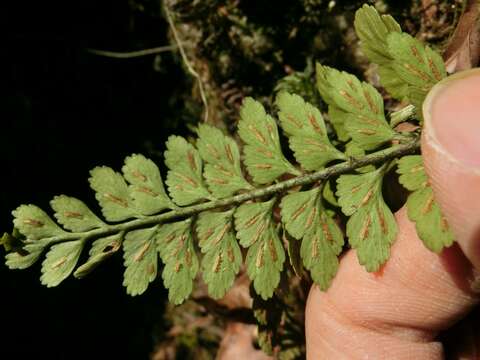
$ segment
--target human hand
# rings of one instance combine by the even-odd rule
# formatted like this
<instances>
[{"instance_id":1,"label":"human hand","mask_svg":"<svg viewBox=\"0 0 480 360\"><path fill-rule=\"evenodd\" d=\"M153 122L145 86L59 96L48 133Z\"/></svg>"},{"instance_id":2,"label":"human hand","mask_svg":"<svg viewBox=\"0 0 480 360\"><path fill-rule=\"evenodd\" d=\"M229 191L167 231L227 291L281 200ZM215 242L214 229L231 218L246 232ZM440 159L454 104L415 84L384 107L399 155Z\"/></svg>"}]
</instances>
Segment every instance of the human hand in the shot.
<instances>
[{"instance_id":1,"label":"human hand","mask_svg":"<svg viewBox=\"0 0 480 360\"><path fill-rule=\"evenodd\" d=\"M458 243L439 254L429 252L417 237L414 224L408 219L405 207L397 212L396 217L399 227L399 233L391 251L391 257L379 273L367 273L359 264L354 250L350 250L343 256L338 273L328 291L322 293L315 285L310 292L306 309L307 359L440 359L445 356L444 344L439 341L438 335L450 328L473 310L480 298L480 68L454 75L433 88L424 104L425 125L422 137L422 152L426 170L437 200L457 239ZM473 331L474 324L464 321L462 326L456 326L454 335L458 342L455 347L455 355L465 359L480 359L480 318L477 314L477 331Z\"/></svg>"}]
</instances>

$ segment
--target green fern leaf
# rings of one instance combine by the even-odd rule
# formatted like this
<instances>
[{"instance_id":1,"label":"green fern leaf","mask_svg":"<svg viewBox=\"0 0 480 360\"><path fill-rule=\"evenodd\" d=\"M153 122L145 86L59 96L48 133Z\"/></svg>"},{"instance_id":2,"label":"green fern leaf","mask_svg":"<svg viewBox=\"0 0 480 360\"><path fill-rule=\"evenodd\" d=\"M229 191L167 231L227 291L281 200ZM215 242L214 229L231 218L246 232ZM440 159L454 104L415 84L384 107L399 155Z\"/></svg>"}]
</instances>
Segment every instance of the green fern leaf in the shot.
<instances>
[{"instance_id":1,"label":"green fern leaf","mask_svg":"<svg viewBox=\"0 0 480 360\"><path fill-rule=\"evenodd\" d=\"M402 100L410 97L408 85L400 78L398 76L392 65L385 65L383 66L379 66L378 70L378 74L380 78L380 83L391 96L396 99L402 101Z\"/></svg>"},{"instance_id":2,"label":"green fern leaf","mask_svg":"<svg viewBox=\"0 0 480 360\"><path fill-rule=\"evenodd\" d=\"M179 136L170 136L166 144L167 150L165 153L165 163L169 169L166 182L171 196L177 205L184 206L206 199L210 199L211 197L203 181L202 174L202 160L197 150L183 138Z\"/></svg>"},{"instance_id":3,"label":"green fern leaf","mask_svg":"<svg viewBox=\"0 0 480 360\"><path fill-rule=\"evenodd\" d=\"M123 233L117 234L107 237L98 239L94 241L91 248L89 252L89 259L82 265L77 268L74 273L74 276L79 279L83 278L91 272L98 266L118 251L121 247L123 239Z\"/></svg>"},{"instance_id":4,"label":"green fern leaf","mask_svg":"<svg viewBox=\"0 0 480 360\"><path fill-rule=\"evenodd\" d=\"M293 95L283 92L277 96L276 103L279 109L279 118L283 129L289 137L290 146L294 152L296 160L307 170L317 170L323 167L332 160L345 160L345 155L334 147L330 142L327 135L327 131L320 111L297 95Z\"/></svg>"},{"instance_id":5,"label":"green fern leaf","mask_svg":"<svg viewBox=\"0 0 480 360\"><path fill-rule=\"evenodd\" d=\"M253 284L255 291L265 300L272 297L273 293L280 281L280 275L283 268L283 264L285 260L285 252L282 244L278 236L278 232L270 221L267 228L263 231L258 240L253 243L248 249L246 260L247 273Z\"/></svg>"},{"instance_id":6,"label":"green fern leaf","mask_svg":"<svg viewBox=\"0 0 480 360\"><path fill-rule=\"evenodd\" d=\"M424 169L423 161L421 155L411 155L402 157L398 162L398 167L397 171L400 176L399 181L407 190L414 191L422 188L428 186L428 181L427 176Z\"/></svg>"},{"instance_id":7,"label":"green fern leaf","mask_svg":"<svg viewBox=\"0 0 480 360\"><path fill-rule=\"evenodd\" d=\"M183 221L164 225L160 227L157 237L157 244L160 255L165 265L162 275L165 287L169 290L169 301L175 304L180 304L189 296L193 288L193 281L197 274L199 267L199 262L194 247L191 232L191 218Z\"/></svg>"},{"instance_id":8,"label":"green fern leaf","mask_svg":"<svg viewBox=\"0 0 480 360\"><path fill-rule=\"evenodd\" d=\"M243 204L237 208L234 215L235 219L235 226L237 238L239 239L240 245L246 248L250 246L257 241L268 227L272 219L273 206L275 202L275 198L266 202L251 203Z\"/></svg>"},{"instance_id":9,"label":"green fern leaf","mask_svg":"<svg viewBox=\"0 0 480 360\"><path fill-rule=\"evenodd\" d=\"M280 274L283 268L283 264L285 260L285 254L284 249L277 232L272 221L272 212L275 199L265 202L244 204L239 207L234 214L235 220L235 227L237 231L237 237L243 247L248 248L246 260L247 272L249 277L253 282L255 290L262 298L266 299L271 297L280 280Z\"/></svg>"},{"instance_id":10,"label":"green fern leaf","mask_svg":"<svg viewBox=\"0 0 480 360\"><path fill-rule=\"evenodd\" d=\"M32 240L36 240L65 234L65 231L60 228L42 209L34 205L22 205L12 212L14 219L14 225L19 231L23 235Z\"/></svg>"},{"instance_id":11,"label":"green fern leaf","mask_svg":"<svg viewBox=\"0 0 480 360\"><path fill-rule=\"evenodd\" d=\"M10 269L25 269L33 265L40 257L44 250L47 245L45 241L38 240L38 241L26 245L20 250L8 253L5 257L6 260L5 265Z\"/></svg>"},{"instance_id":12,"label":"green fern leaf","mask_svg":"<svg viewBox=\"0 0 480 360\"><path fill-rule=\"evenodd\" d=\"M281 217L286 229L290 235L299 240L304 236L305 232L309 230L314 224L315 220L318 215L318 204L320 192L321 192L319 187L307 191L294 192L283 197L280 205L281 209Z\"/></svg>"},{"instance_id":13,"label":"green fern leaf","mask_svg":"<svg viewBox=\"0 0 480 360\"><path fill-rule=\"evenodd\" d=\"M394 18L389 15L384 15L380 16L375 7L365 4L363 7L357 10L355 16L354 24L357 35L361 41L362 50L370 61L379 64L389 63L392 59L386 42L388 35L393 32L401 33L401 28Z\"/></svg>"},{"instance_id":14,"label":"green fern leaf","mask_svg":"<svg viewBox=\"0 0 480 360\"><path fill-rule=\"evenodd\" d=\"M73 241L71 241L55 245L51 248L42 264L41 274L41 283L49 287L54 287L59 284L71 274L77 263L84 245L84 239Z\"/></svg>"},{"instance_id":15,"label":"green fern leaf","mask_svg":"<svg viewBox=\"0 0 480 360\"><path fill-rule=\"evenodd\" d=\"M349 133L345 127L345 123L348 119L348 113L344 111L333 105L328 105L328 117L330 122L334 129L337 136L338 140L345 142L349 140L351 137Z\"/></svg>"},{"instance_id":16,"label":"green fern leaf","mask_svg":"<svg viewBox=\"0 0 480 360\"><path fill-rule=\"evenodd\" d=\"M63 195L54 197L50 204L55 213L54 216L63 227L74 232L82 232L97 228L105 225L105 223L98 218L81 200Z\"/></svg>"},{"instance_id":17,"label":"green fern leaf","mask_svg":"<svg viewBox=\"0 0 480 360\"><path fill-rule=\"evenodd\" d=\"M96 191L96 198L100 205L104 216L107 220L115 222L125 220L133 217L138 214L131 200L130 192L126 183L122 175L116 172L112 169L108 167L103 166L101 167L97 167L90 171L90 175L89 182L92 189Z\"/></svg>"},{"instance_id":18,"label":"green fern leaf","mask_svg":"<svg viewBox=\"0 0 480 360\"><path fill-rule=\"evenodd\" d=\"M240 159L240 154L236 142L232 139L226 136L218 129L205 124L200 124L198 128L198 137L197 146L201 156L206 163L204 171L205 179L212 194L218 198L222 198L230 196L243 189L251 189L252 187L244 178L241 168Z\"/></svg>"},{"instance_id":19,"label":"green fern leaf","mask_svg":"<svg viewBox=\"0 0 480 360\"><path fill-rule=\"evenodd\" d=\"M134 205L142 215L147 215L154 214L166 209L172 209L176 207L167 195L164 188L159 170L153 161L139 154L133 154L125 159L125 164L122 169L123 174L126 180L130 183L129 188Z\"/></svg>"},{"instance_id":20,"label":"green fern leaf","mask_svg":"<svg viewBox=\"0 0 480 360\"><path fill-rule=\"evenodd\" d=\"M240 120L238 126L238 133L245 144L244 149L244 162L247 168L248 172L256 183L261 184L265 184L270 183L283 174L288 173L299 175L300 173L296 168L285 159L281 150L277 126L274 120L271 116L267 115L262 105L251 98L246 98L242 106L240 113Z\"/></svg>"},{"instance_id":21,"label":"green fern leaf","mask_svg":"<svg viewBox=\"0 0 480 360\"><path fill-rule=\"evenodd\" d=\"M317 211L313 220L313 224L306 232L302 240L300 252L305 268L309 270L313 281L319 286L321 290L326 290L330 285L332 280L337 272L339 264L338 256L343 248L344 240L342 232L334 220L325 213L320 201L317 201L316 207Z\"/></svg>"},{"instance_id":22,"label":"green fern leaf","mask_svg":"<svg viewBox=\"0 0 480 360\"><path fill-rule=\"evenodd\" d=\"M392 32L387 38L388 50L394 60L392 66L397 75L404 83L408 85L408 97L411 103L419 110L421 109L424 98L432 86L447 76L445 66L441 56L430 48L408 34ZM422 117L421 111L418 111L417 116Z\"/></svg>"},{"instance_id":23,"label":"green fern leaf","mask_svg":"<svg viewBox=\"0 0 480 360\"><path fill-rule=\"evenodd\" d=\"M149 283L153 281L157 275L157 260L156 238L158 230L158 225L150 228L135 230L126 234L123 244L124 254L124 264L125 268L123 284L126 288L126 292L133 296L139 295L145 292L148 287Z\"/></svg>"},{"instance_id":24,"label":"green fern leaf","mask_svg":"<svg viewBox=\"0 0 480 360\"><path fill-rule=\"evenodd\" d=\"M386 121L384 114L383 100L381 96L375 88L369 84L360 81L353 75L324 66L317 64L317 83L320 93L326 102L331 106L335 106L345 113L342 115L343 125L353 140L361 147L366 150L371 150L392 139L395 134ZM336 120L341 121L338 117Z\"/></svg>"},{"instance_id":25,"label":"green fern leaf","mask_svg":"<svg viewBox=\"0 0 480 360\"><path fill-rule=\"evenodd\" d=\"M300 254L306 269L310 271L313 280L322 289L326 289L336 273L338 268L338 261L337 257L343 246L343 235L334 220L327 216L321 202L321 188L315 188L311 190L293 193L286 196L282 199L281 208L282 221L290 234L297 239L302 239L300 250Z\"/></svg>"},{"instance_id":26,"label":"green fern leaf","mask_svg":"<svg viewBox=\"0 0 480 360\"><path fill-rule=\"evenodd\" d=\"M415 222L418 235L428 249L439 254L445 247L451 246L454 241L454 236L446 220L442 214L438 205L435 201L433 192L431 187L425 187L414 192L410 195L407 201L408 217Z\"/></svg>"},{"instance_id":27,"label":"green fern leaf","mask_svg":"<svg viewBox=\"0 0 480 360\"><path fill-rule=\"evenodd\" d=\"M337 183L337 195L339 198L339 203L345 215L350 216L346 226L346 232L351 246L356 250L360 264L364 265L368 272L377 271L380 267L388 258L390 254L390 248L397 234L397 228L394 216L384 201L381 190L383 176L385 169L385 165L373 172L359 175L343 175L338 178Z\"/></svg>"},{"instance_id":28,"label":"green fern leaf","mask_svg":"<svg viewBox=\"0 0 480 360\"><path fill-rule=\"evenodd\" d=\"M428 249L437 253L441 252L444 248L452 245L454 241L454 237L452 232L438 205L434 199L434 195L427 178L423 165L422 157L419 155L405 156L399 160L398 165L399 181L404 187L413 192L408 196L407 205L408 216L410 220L415 222L418 235Z\"/></svg>"},{"instance_id":29,"label":"green fern leaf","mask_svg":"<svg viewBox=\"0 0 480 360\"><path fill-rule=\"evenodd\" d=\"M356 33L360 40L362 50L369 60L379 65L378 72L380 76L380 81L383 87L395 98L400 100L408 96L408 85L401 81L398 77L392 67L394 57L390 54L387 43L387 39L389 34L394 32L401 33L401 26L389 15L380 15L374 7L366 4L360 9L356 11L354 24Z\"/></svg>"},{"instance_id":30,"label":"green fern leaf","mask_svg":"<svg viewBox=\"0 0 480 360\"><path fill-rule=\"evenodd\" d=\"M233 227L232 218L234 209L224 212L207 212L200 214L197 223L197 232L199 240L199 245L204 256L201 262L204 282L208 285L209 295L216 299L223 297L228 289L232 286L236 275L239 271L242 263L242 253L233 232Z\"/></svg>"}]
</instances>

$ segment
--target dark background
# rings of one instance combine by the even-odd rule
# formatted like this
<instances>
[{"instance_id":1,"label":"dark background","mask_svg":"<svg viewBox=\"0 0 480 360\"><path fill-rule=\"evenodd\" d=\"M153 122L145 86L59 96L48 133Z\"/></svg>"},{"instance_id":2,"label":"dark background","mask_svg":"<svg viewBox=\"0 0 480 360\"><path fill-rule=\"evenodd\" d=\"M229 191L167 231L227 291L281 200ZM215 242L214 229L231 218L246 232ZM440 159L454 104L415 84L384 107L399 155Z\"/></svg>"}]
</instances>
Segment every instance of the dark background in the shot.
<instances>
[{"instance_id":1,"label":"dark background","mask_svg":"<svg viewBox=\"0 0 480 360\"><path fill-rule=\"evenodd\" d=\"M149 9L137 9L133 2L125 0L87 0L79 2L39 2L35 4L12 0L0 10L0 30L3 36L1 55L4 60L0 101L0 151L1 157L0 232L11 231L12 221L11 211L23 203L33 203L49 211L48 201L56 194L66 194L83 199L97 209L87 181L88 170L98 165L107 165L119 169L125 155L136 152L149 153L148 143L160 150L172 125L166 120L171 118L171 95L176 90L165 84L175 84L177 89L182 87L182 73L169 54L163 55L160 72L153 69L154 56L126 60L105 58L87 53L86 48L125 51L167 45L166 26L154 2ZM161 326L165 294L160 280L152 284L145 295L133 298L125 294L122 284L122 260L120 255L99 268L93 276L80 281L70 277L57 288L49 289L40 284L40 263L25 271L10 271L5 267L2 248L0 254L0 285L2 338L0 342L0 359L47 358L52 359L92 359L103 358L144 359L153 349L155 328Z\"/></svg>"}]
</instances>

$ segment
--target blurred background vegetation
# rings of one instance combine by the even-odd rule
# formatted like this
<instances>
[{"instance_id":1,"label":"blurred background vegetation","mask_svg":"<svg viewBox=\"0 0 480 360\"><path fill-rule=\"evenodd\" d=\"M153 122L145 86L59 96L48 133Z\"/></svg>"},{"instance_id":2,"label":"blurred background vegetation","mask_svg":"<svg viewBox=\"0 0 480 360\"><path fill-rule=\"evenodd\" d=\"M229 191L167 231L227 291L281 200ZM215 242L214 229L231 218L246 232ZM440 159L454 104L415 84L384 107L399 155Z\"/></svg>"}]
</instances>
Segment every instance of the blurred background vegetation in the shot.
<instances>
[{"instance_id":1,"label":"blurred background vegetation","mask_svg":"<svg viewBox=\"0 0 480 360\"><path fill-rule=\"evenodd\" d=\"M178 51L179 42L202 82L208 103L208 121L230 132L235 130L239 105L245 96L252 96L269 105L275 90L288 89L321 106L313 81L313 62L319 61L376 82L374 71L359 52L352 25L354 12L365 1L289 0L172 0L167 3L178 31L178 40L173 37L160 0L87 0L80 2L39 2L32 4L13 0L2 6L0 27L6 37L2 44L4 63L2 80L3 90L0 98L2 181L0 196L0 231L11 231L11 210L23 203L33 203L46 209L52 196L63 193L83 199L95 208L93 196L88 187L88 170L98 165L107 165L119 169L126 154L142 152L162 165L163 145L169 134L192 135L192 127L205 116L196 78L192 77ZM117 256L81 282L71 278L53 290L42 287L39 282L40 266L24 271L9 271L0 263L2 311L0 323L4 331L0 348L0 359L42 358L57 359L113 358L134 359L213 358L222 336L223 319L208 301L188 302L180 311L168 306L160 279L152 284L145 295L134 298L127 296L122 287L122 258ZM392 14L406 31L441 48L452 33L464 1L427 0L389 1L371 1L380 11ZM100 54L97 50L123 53L169 45L172 50L150 55L130 57ZM301 321L304 292L286 299L296 306L297 320ZM188 326L196 319L206 319L197 326Z\"/></svg>"}]
</instances>

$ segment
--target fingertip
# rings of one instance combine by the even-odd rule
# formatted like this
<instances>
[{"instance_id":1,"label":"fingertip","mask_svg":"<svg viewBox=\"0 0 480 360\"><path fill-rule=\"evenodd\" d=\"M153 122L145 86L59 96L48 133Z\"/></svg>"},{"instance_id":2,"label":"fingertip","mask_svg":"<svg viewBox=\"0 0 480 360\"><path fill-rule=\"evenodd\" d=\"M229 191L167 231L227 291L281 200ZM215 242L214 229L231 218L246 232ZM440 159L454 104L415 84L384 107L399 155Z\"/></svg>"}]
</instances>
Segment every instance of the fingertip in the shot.
<instances>
[{"instance_id":1,"label":"fingertip","mask_svg":"<svg viewBox=\"0 0 480 360\"><path fill-rule=\"evenodd\" d=\"M480 269L480 68L456 74L437 84L429 93L424 103L423 110L425 122L422 138L422 152L427 174L436 198L464 253L477 269Z\"/></svg>"}]
</instances>

